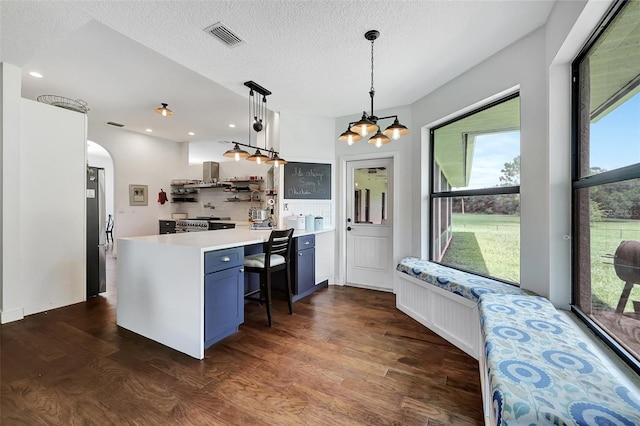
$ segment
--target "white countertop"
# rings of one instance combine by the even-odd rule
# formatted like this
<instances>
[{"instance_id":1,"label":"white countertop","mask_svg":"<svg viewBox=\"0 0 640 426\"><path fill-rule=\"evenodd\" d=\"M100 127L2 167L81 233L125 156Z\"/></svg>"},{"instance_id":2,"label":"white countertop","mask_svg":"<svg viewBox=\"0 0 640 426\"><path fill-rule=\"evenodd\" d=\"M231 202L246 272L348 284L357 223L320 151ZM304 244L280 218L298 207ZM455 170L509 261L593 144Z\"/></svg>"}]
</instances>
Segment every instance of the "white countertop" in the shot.
<instances>
[{"instance_id":1,"label":"white countertop","mask_svg":"<svg viewBox=\"0 0 640 426\"><path fill-rule=\"evenodd\" d=\"M169 234L154 235L137 237L119 238L118 240L132 241L153 244L198 248L204 251L209 251L242 246L261 243L268 240L271 230L255 230L249 229L249 223L243 224L236 222L236 228L217 230ZM334 232L334 227L316 231L297 230L293 232L295 237L312 234L316 234L328 232Z\"/></svg>"}]
</instances>

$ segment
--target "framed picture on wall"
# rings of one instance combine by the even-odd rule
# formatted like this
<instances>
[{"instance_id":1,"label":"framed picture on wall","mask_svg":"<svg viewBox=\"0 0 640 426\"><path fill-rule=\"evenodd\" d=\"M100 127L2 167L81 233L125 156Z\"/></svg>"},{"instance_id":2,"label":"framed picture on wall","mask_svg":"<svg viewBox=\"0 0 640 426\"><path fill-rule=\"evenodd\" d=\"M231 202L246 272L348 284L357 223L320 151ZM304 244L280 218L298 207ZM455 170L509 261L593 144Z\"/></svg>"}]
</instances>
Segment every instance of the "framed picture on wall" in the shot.
<instances>
[{"instance_id":1,"label":"framed picture on wall","mask_svg":"<svg viewBox=\"0 0 640 426\"><path fill-rule=\"evenodd\" d=\"M148 185L140 185L130 184L129 187L129 197L131 206L148 206Z\"/></svg>"}]
</instances>

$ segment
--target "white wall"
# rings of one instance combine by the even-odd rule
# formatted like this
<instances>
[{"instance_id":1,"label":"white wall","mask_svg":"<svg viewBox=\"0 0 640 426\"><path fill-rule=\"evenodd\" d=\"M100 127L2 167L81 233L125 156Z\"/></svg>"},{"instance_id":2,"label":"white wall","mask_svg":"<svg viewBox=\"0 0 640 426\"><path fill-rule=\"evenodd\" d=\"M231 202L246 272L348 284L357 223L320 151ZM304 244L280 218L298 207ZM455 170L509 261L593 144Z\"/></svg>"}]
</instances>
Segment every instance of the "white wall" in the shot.
<instances>
[{"instance_id":1,"label":"white wall","mask_svg":"<svg viewBox=\"0 0 640 426\"><path fill-rule=\"evenodd\" d=\"M156 199L161 188L168 193L172 179L182 177L186 174L188 169L187 144L170 141L146 135L131 132L101 123L89 123L89 139L104 147L112 157L114 165L115 223L113 232L115 238L148 235L158 234L158 219L171 217L172 203L159 204ZM148 186L148 206L129 206L129 186L132 184Z\"/></svg>"},{"instance_id":2,"label":"white wall","mask_svg":"<svg viewBox=\"0 0 640 426\"><path fill-rule=\"evenodd\" d=\"M85 299L85 170L86 116L81 114L21 98L21 69L5 63L2 67L2 289L1 323L15 321L27 315L79 302Z\"/></svg>"},{"instance_id":3,"label":"white wall","mask_svg":"<svg viewBox=\"0 0 640 426\"><path fill-rule=\"evenodd\" d=\"M283 176L284 168L279 168L276 178L279 196L279 210L280 226L286 226L287 217L291 215L307 215L322 216L324 220L324 226L328 228L335 226L336 187L335 141L335 120L331 118L311 116L289 112L280 112L279 117L279 151L282 157L288 161L301 162L326 163L331 164L332 183L331 192L331 200L292 200L284 199L283 192Z\"/></svg>"},{"instance_id":4,"label":"white wall","mask_svg":"<svg viewBox=\"0 0 640 426\"><path fill-rule=\"evenodd\" d=\"M2 292L1 322L3 323L23 318L22 302L20 280L20 249L21 245L20 230L21 215L19 209L21 187L20 176L20 164L21 156L20 152L21 122L21 68L3 62L1 70L2 74L1 86L2 106L2 124L1 128L2 146L2 220L1 224L2 234Z\"/></svg>"},{"instance_id":5,"label":"white wall","mask_svg":"<svg viewBox=\"0 0 640 426\"><path fill-rule=\"evenodd\" d=\"M521 286L547 296L549 279L548 240L549 219L548 210L548 165L546 71L544 65L545 40L543 30L539 29L520 40L416 102L413 109L415 127L431 127L445 118L456 115L492 98L497 94L519 86L521 99L521 259ZM428 215L428 204L425 199L421 205L421 215ZM422 150L428 150L429 140L425 137L420 146ZM427 235L428 229L416 230L416 234ZM428 170L425 166L422 171L428 183Z\"/></svg>"},{"instance_id":6,"label":"white wall","mask_svg":"<svg viewBox=\"0 0 640 426\"><path fill-rule=\"evenodd\" d=\"M25 316L36 313L80 302L86 299L85 229L86 225L85 213L86 207L85 191L86 185L86 115L29 100L22 99L21 140L21 158L20 175L21 189L19 209L21 214L20 231L21 240L20 253L20 283Z\"/></svg>"},{"instance_id":7,"label":"white wall","mask_svg":"<svg viewBox=\"0 0 640 426\"><path fill-rule=\"evenodd\" d=\"M428 171L425 166L419 173L420 164L428 164L428 129L436 124L486 102L497 94L519 87L521 98L521 286L548 297L558 306L568 307L570 292L570 243L562 237L570 232L570 149L569 114L570 82L567 70L569 62L594 26L587 24L575 25L577 19L584 14L585 2L563 2L557 4L550 16L548 25L531 33L413 104L412 108L415 130L422 127L422 139L419 144L419 154L414 156L413 165L421 187L414 189L414 194L427 194ZM414 221L412 234L422 240L428 234L427 221ZM428 203L424 198L421 204L414 206L413 218L428 217ZM570 41L572 53L558 57L557 53ZM601 3L594 9L603 10ZM423 257L427 256L426 251L420 251ZM578 38L576 32L583 33Z\"/></svg>"}]
</instances>

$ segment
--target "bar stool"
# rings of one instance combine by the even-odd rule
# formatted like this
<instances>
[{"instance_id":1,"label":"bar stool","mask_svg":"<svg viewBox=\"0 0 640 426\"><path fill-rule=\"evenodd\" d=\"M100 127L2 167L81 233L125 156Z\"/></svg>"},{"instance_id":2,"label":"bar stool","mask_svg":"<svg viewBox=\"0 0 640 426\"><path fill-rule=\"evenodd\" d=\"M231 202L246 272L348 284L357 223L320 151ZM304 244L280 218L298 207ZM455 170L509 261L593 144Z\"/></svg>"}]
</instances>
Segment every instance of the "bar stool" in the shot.
<instances>
[{"instance_id":1,"label":"bar stool","mask_svg":"<svg viewBox=\"0 0 640 426\"><path fill-rule=\"evenodd\" d=\"M113 244L113 232L114 222L113 218L111 214L109 214L105 232L106 234L106 242L108 243L110 239Z\"/></svg>"},{"instance_id":2,"label":"bar stool","mask_svg":"<svg viewBox=\"0 0 640 426\"><path fill-rule=\"evenodd\" d=\"M249 292L244 295L245 300L257 301L266 305L268 321L270 328L273 324L271 308L271 285L273 273L282 270L286 270L286 281L287 285L289 314L293 314L290 262L292 237L294 229L289 229L285 230L273 230L270 235L265 252L251 255L245 256L244 261L244 269L245 273L258 273L260 276L260 288ZM259 297L252 297L258 293Z\"/></svg>"}]
</instances>

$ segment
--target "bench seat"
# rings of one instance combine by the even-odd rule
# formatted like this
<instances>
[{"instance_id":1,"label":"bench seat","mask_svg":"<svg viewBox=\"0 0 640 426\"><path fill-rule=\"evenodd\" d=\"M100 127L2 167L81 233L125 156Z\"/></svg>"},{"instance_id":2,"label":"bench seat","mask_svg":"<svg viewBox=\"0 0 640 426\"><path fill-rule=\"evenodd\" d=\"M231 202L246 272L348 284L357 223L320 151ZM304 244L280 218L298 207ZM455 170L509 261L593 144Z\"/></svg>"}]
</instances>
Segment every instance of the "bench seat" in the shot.
<instances>
[{"instance_id":1,"label":"bench seat","mask_svg":"<svg viewBox=\"0 0 640 426\"><path fill-rule=\"evenodd\" d=\"M518 287L495 280L468 273L444 266L422 259L414 257L406 257L401 260L397 266L397 270L418 279L434 285L475 302L477 302L481 294L488 293L515 294L533 294Z\"/></svg>"},{"instance_id":2,"label":"bench seat","mask_svg":"<svg viewBox=\"0 0 640 426\"><path fill-rule=\"evenodd\" d=\"M480 361L485 415L490 414L490 425L528 425L532 424L573 425L609 424L614 425L640 425L640 396L620 383L596 355L590 343L581 338L574 325L566 321L549 301L543 297L506 294L485 294L480 297L479 308L482 335L484 340L484 352Z\"/></svg>"},{"instance_id":3,"label":"bench seat","mask_svg":"<svg viewBox=\"0 0 640 426\"><path fill-rule=\"evenodd\" d=\"M504 293L531 294L515 286L457 270L415 257L406 257L398 263L394 286L397 308L427 327L474 358L478 359L481 351L480 329L477 305L479 296L486 293Z\"/></svg>"}]
</instances>

